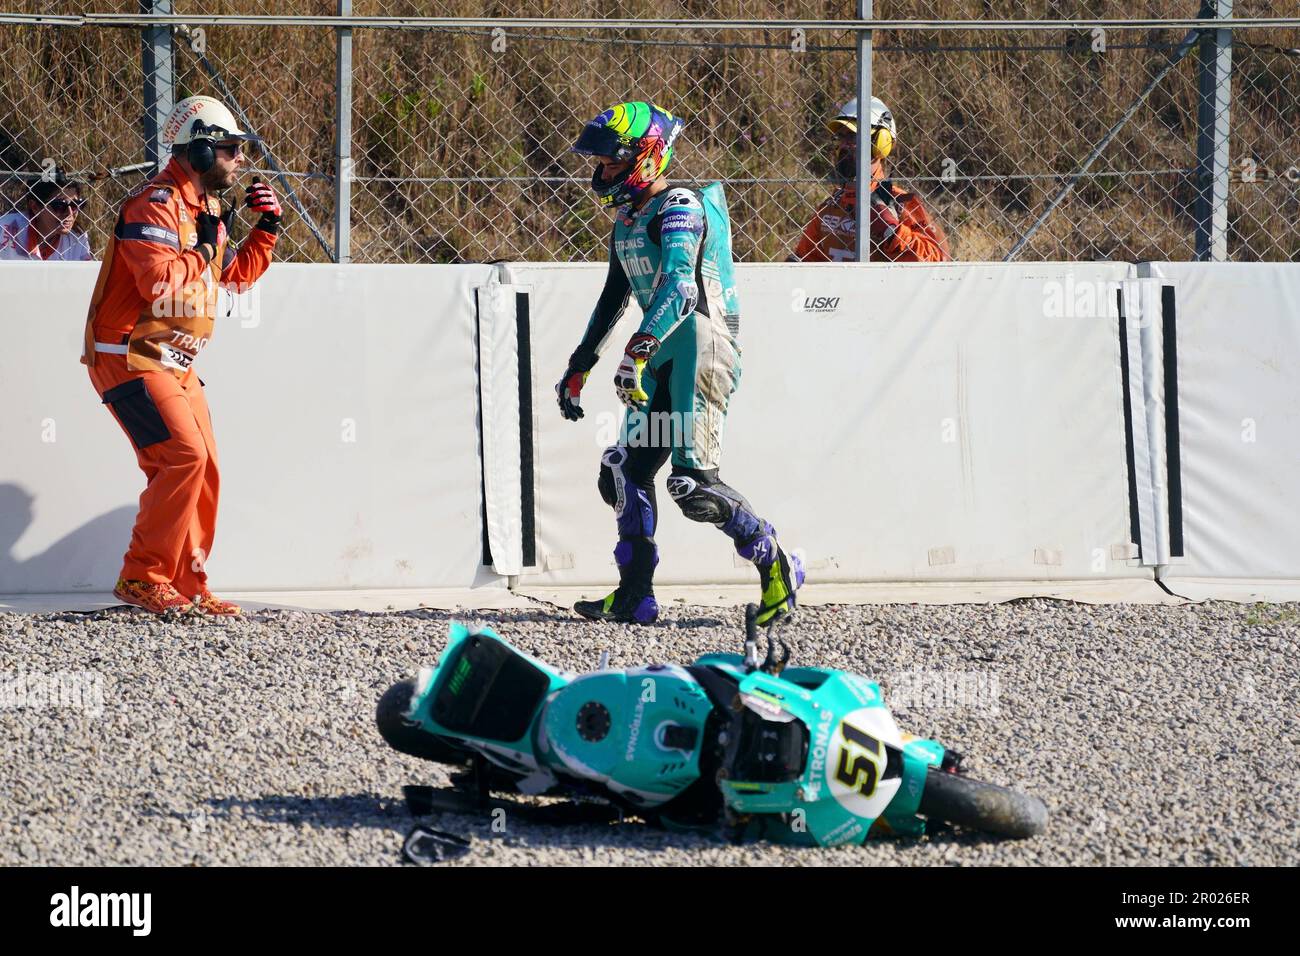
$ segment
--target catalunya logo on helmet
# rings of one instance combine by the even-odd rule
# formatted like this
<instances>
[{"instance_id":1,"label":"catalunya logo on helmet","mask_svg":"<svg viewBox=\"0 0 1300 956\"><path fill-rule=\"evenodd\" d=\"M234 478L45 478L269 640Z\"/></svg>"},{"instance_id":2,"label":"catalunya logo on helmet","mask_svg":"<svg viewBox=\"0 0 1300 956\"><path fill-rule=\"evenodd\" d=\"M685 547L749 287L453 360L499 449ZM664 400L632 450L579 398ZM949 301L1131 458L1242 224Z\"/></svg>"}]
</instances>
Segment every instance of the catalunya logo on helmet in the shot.
<instances>
[{"instance_id":1,"label":"catalunya logo on helmet","mask_svg":"<svg viewBox=\"0 0 1300 956\"><path fill-rule=\"evenodd\" d=\"M619 206L638 201L649 187L664 175L672 159L674 142L684 126L684 122L662 107L641 100L622 103L603 112L585 125L571 151L583 155L595 157L599 160L593 172L592 185L601 206ZM616 167L611 175L606 169Z\"/></svg>"},{"instance_id":2,"label":"catalunya logo on helmet","mask_svg":"<svg viewBox=\"0 0 1300 956\"><path fill-rule=\"evenodd\" d=\"M161 134L163 142L169 145L186 145L196 139L234 139L255 141L257 137L242 129L234 115L224 104L212 97L199 95L185 98L176 104L166 120Z\"/></svg>"}]
</instances>

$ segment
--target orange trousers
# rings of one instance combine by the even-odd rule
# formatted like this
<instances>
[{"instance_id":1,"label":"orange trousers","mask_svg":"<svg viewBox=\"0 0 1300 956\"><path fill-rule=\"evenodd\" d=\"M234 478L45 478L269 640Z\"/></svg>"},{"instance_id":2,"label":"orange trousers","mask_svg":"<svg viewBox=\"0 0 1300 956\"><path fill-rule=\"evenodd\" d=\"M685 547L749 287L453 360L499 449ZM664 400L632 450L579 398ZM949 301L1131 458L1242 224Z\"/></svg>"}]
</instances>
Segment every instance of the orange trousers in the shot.
<instances>
[{"instance_id":1,"label":"orange trousers","mask_svg":"<svg viewBox=\"0 0 1300 956\"><path fill-rule=\"evenodd\" d=\"M190 598L206 590L205 564L214 540L219 490L218 462L210 418L201 383L192 368L179 380L170 372L130 370L123 355L97 352L95 365L88 368L92 385L128 437L147 480L121 574L121 578L171 584L183 595Z\"/></svg>"}]
</instances>

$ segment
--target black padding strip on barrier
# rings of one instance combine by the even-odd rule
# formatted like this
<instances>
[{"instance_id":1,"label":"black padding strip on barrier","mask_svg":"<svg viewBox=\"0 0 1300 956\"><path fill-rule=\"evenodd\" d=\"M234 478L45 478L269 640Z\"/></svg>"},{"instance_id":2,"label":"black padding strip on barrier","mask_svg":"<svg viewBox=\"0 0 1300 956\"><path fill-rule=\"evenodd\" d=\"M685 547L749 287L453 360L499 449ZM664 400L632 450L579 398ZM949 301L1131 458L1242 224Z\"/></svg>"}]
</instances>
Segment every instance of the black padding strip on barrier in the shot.
<instances>
[{"instance_id":1,"label":"black padding strip on barrier","mask_svg":"<svg viewBox=\"0 0 1300 956\"><path fill-rule=\"evenodd\" d=\"M516 320L519 404L522 566L529 567L536 566L536 530L533 413L531 363L530 300L528 293L518 292L516 296Z\"/></svg>"},{"instance_id":2,"label":"black padding strip on barrier","mask_svg":"<svg viewBox=\"0 0 1300 956\"><path fill-rule=\"evenodd\" d=\"M1176 318L1176 291L1173 285L1164 285L1161 292L1164 371L1164 397L1170 557L1184 556L1183 513L1178 385L1177 329Z\"/></svg>"},{"instance_id":3,"label":"black padding strip on barrier","mask_svg":"<svg viewBox=\"0 0 1300 956\"><path fill-rule=\"evenodd\" d=\"M490 547L490 541L486 509L486 481L485 474L486 462L483 443L484 426L482 407L482 384L484 377L484 371L481 364L481 312L476 294L475 299L475 356L477 391L477 420L479 440L480 481L482 565L490 568L493 562Z\"/></svg>"}]
</instances>

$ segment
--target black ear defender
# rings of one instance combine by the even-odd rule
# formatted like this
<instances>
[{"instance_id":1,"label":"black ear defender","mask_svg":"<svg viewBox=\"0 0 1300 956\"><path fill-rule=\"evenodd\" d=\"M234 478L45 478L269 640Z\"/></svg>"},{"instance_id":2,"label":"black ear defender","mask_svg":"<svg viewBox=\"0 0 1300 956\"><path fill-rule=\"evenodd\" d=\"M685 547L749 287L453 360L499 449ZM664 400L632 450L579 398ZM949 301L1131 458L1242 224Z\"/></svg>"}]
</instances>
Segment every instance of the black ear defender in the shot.
<instances>
[{"instance_id":1,"label":"black ear defender","mask_svg":"<svg viewBox=\"0 0 1300 956\"><path fill-rule=\"evenodd\" d=\"M201 174L211 169L215 164L216 159L214 146L211 139L206 137L210 128L200 120L195 119L191 132L191 137L187 147L186 157L189 164L194 171Z\"/></svg>"}]
</instances>

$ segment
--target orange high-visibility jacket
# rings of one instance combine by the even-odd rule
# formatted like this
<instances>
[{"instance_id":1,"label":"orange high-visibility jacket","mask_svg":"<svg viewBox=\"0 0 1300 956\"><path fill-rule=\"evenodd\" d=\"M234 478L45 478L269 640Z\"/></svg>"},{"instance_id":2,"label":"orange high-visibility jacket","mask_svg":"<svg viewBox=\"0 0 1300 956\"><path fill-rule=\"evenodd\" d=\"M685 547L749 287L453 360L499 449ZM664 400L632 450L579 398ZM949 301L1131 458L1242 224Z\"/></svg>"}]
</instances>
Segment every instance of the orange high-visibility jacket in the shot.
<instances>
[{"instance_id":1,"label":"orange high-visibility jacket","mask_svg":"<svg viewBox=\"0 0 1300 956\"><path fill-rule=\"evenodd\" d=\"M871 261L922 262L941 262L951 260L947 238L939 224L932 220L919 196L895 184L888 182L887 187L893 196L900 225L893 237L883 243L872 245ZM820 206L804 230L792 258L801 261L851 261L855 259L856 237L856 185L849 184L840 188ZM877 159L872 168L872 187L873 193L883 180L883 167Z\"/></svg>"},{"instance_id":2,"label":"orange high-visibility jacket","mask_svg":"<svg viewBox=\"0 0 1300 956\"><path fill-rule=\"evenodd\" d=\"M182 377L213 334L218 284L239 291L252 284L269 266L276 235L254 228L236 252L228 246L224 226L220 231L217 251L211 263L205 263L197 244L196 216L206 207L213 214L220 214L220 204L214 196L198 196L185 173L174 158L157 177L130 195L124 203L107 246L88 313L82 364L94 365L96 352L125 353L130 370L166 370Z\"/></svg>"}]
</instances>

